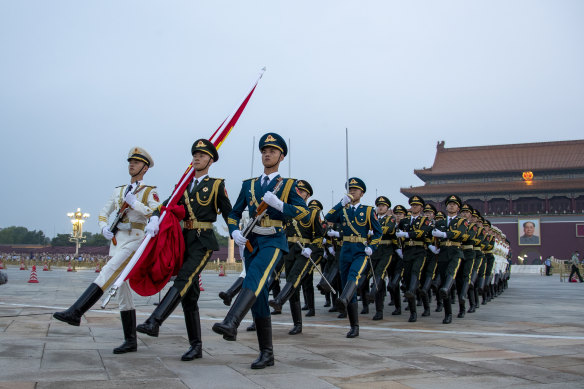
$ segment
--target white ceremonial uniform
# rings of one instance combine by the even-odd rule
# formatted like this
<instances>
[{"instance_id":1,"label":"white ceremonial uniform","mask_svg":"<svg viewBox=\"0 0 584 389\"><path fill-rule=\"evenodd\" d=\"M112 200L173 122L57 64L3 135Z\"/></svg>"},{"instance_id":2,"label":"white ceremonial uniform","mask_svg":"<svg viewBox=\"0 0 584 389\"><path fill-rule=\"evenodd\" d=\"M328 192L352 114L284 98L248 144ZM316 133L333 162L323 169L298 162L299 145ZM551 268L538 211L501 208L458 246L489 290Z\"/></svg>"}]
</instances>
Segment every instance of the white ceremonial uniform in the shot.
<instances>
[{"instance_id":1,"label":"white ceremonial uniform","mask_svg":"<svg viewBox=\"0 0 584 389\"><path fill-rule=\"evenodd\" d=\"M156 187L145 185L141 182L136 182L130 192L135 193L137 183L139 191L136 195L137 199L133 208L129 208L124 217L118 225L118 230L115 235L117 246L111 242L109 254L111 257L94 282L105 291L113 284L143 240L145 227L152 212L158 208L160 204L159 197L156 191ZM128 185L124 185L115 188L111 197L106 203L99 215L99 224L100 230L108 226L108 220L111 214L116 214L123 204L125 195ZM117 293L120 311L131 310L135 309L131 290L127 281L122 284Z\"/></svg>"}]
</instances>

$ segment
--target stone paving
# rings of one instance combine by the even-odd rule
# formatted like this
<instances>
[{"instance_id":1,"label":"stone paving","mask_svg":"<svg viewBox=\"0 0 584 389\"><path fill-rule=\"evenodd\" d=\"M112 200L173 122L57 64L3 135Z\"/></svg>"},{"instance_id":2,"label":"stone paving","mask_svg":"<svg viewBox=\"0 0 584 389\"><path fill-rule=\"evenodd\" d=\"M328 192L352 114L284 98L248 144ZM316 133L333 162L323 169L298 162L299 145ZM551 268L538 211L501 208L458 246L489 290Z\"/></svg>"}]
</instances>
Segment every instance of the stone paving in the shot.
<instances>
[{"instance_id":1,"label":"stone paving","mask_svg":"<svg viewBox=\"0 0 584 389\"><path fill-rule=\"evenodd\" d=\"M582 311L584 300L584 284L560 283L558 276L516 275L511 280L509 289L490 303L462 319L455 319L451 325L442 325L442 313L435 313L414 323L407 323L407 315L391 316L392 307L386 306L384 321L371 321L372 314L360 316L360 338L346 339L348 319L338 319L324 307L324 297L317 293L317 315L304 320L303 334L290 337L291 319L287 306L282 315L273 317L276 366L262 370L251 370L249 365L258 353L255 333L244 331L251 317L242 324L237 342L227 342L211 331L212 324L222 319L228 310L216 296L236 279L237 273L220 278L214 272L204 272L200 305L202 324L204 357L191 362L180 362L180 356L189 348L180 307L165 323L158 339L139 334L139 352L115 356L111 350L122 342L122 331L116 303L112 301L106 310L100 310L98 303L84 317L79 328L52 319L52 312L68 307L85 289L95 276L90 270L67 273L64 268L38 272L39 284L27 284L30 273L13 268L6 270L10 281L0 287L0 388L252 388L447 388L584 388L584 327ZM158 296L147 298L136 296L138 322L142 322L153 309Z\"/></svg>"}]
</instances>

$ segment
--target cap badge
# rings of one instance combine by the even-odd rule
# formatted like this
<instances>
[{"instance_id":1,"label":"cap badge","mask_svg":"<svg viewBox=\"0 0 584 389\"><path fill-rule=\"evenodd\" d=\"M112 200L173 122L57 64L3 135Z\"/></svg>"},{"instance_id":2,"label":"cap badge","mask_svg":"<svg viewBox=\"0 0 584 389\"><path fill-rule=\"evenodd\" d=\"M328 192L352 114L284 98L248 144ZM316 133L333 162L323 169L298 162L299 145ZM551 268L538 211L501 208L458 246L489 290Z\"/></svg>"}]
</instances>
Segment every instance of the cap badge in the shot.
<instances>
[{"instance_id":1,"label":"cap badge","mask_svg":"<svg viewBox=\"0 0 584 389\"><path fill-rule=\"evenodd\" d=\"M265 141L265 143L270 142L276 142L276 140L272 135L268 135Z\"/></svg>"}]
</instances>

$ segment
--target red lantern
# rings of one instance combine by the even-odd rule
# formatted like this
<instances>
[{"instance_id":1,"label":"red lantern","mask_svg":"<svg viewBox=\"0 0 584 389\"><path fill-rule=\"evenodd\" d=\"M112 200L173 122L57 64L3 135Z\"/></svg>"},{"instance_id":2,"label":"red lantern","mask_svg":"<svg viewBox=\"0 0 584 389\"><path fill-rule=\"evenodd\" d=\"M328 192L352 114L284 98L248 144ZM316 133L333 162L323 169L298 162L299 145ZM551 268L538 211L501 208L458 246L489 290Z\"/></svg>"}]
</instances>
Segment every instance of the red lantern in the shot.
<instances>
[{"instance_id":1,"label":"red lantern","mask_svg":"<svg viewBox=\"0 0 584 389\"><path fill-rule=\"evenodd\" d=\"M529 171L526 171L522 173L522 176L525 181L532 181L534 177L534 176L533 172Z\"/></svg>"}]
</instances>

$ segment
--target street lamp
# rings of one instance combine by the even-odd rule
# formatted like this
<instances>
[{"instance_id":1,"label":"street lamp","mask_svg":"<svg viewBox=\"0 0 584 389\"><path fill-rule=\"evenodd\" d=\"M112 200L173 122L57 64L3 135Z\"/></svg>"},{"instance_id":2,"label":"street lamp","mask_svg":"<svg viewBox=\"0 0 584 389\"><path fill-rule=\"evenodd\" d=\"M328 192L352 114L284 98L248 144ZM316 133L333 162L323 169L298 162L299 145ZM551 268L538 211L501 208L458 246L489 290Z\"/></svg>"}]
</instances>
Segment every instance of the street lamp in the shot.
<instances>
[{"instance_id":1,"label":"street lamp","mask_svg":"<svg viewBox=\"0 0 584 389\"><path fill-rule=\"evenodd\" d=\"M90 217L90 213L82 213L79 207L75 212L66 213L69 218L72 224L72 232L69 241L76 243L75 257L77 257L81 243L86 243L85 237L83 234L83 224L86 219Z\"/></svg>"}]
</instances>

